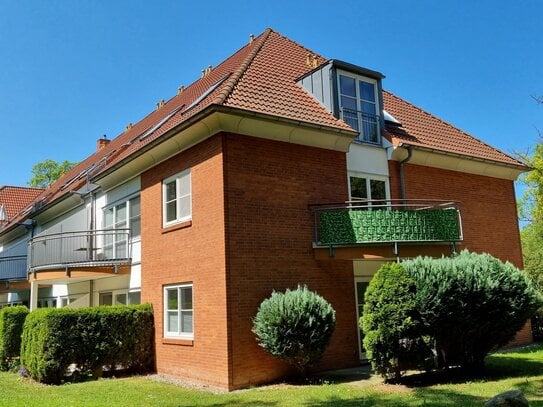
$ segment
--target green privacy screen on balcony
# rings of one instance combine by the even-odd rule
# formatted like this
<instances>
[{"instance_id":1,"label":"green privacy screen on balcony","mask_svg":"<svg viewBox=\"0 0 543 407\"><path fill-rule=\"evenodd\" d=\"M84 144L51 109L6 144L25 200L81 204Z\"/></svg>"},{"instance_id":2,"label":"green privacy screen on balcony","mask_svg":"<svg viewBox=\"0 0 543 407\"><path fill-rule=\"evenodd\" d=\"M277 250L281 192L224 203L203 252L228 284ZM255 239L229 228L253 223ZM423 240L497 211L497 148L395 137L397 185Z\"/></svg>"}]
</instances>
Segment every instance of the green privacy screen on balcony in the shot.
<instances>
[{"instance_id":1,"label":"green privacy screen on balcony","mask_svg":"<svg viewBox=\"0 0 543 407\"><path fill-rule=\"evenodd\" d=\"M319 236L316 244L348 244L382 242L395 242L408 241L413 242L436 241L457 241L461 239L458 211L452 208L444 209L397 210L383 209L360 209L322 210L317 213Z\"/></svg>"}]
</instances>

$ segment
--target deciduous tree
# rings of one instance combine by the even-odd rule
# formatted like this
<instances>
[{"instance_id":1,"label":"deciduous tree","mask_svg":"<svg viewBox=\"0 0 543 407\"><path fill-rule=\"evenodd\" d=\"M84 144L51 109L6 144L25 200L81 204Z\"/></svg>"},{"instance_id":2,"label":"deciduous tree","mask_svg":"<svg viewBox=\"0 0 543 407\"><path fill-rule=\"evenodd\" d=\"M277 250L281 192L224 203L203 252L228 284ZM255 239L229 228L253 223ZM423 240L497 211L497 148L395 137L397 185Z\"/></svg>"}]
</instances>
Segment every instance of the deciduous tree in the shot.
<instances>
[{"instance_id":1,"label":"deciduous tree","mask_svg":"<svg viewBox=\"0 0 543 407\"><path fill-rule=\"evenodd\" d=\"M47 159L34 165L31 170L33 175L31 179L28 181L28 185L32 187L43 188L47 188L64 174L74 168L78 163L65 160L66 161L59 162L49 159Z\"/></svg>"}]
</instances>

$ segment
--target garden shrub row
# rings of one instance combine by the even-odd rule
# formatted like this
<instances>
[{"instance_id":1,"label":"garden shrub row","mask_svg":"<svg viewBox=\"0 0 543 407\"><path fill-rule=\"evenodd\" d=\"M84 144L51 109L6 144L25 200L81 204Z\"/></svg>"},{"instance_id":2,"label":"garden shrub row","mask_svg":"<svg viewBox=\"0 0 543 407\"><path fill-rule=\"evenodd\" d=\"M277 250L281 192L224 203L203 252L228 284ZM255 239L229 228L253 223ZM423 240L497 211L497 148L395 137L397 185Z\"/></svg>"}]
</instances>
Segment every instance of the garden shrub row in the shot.
<instances>
[{"instance_id":1,"label":"garden shrub row","mask_svg":"<svg viewBox=\"0 0 543 407\"><path fill-rule=\"evenodd\" d=\"M5 371L9 368L11 362L18 359L20 354L21 340L21 336L25 319L29 312L28 308L24 306L15 306L11 307L5 307L0 310L0 368Z\"/></svg>"},{"instance_id":2,"label":"garden shrub row","mask_svg":"<svg viewBox=\"0 0 543 407\"><path fill-rule=\"evenodd\" d=\"M428 369L429 365L436 368L459 366L472 370L482 368L487 353L506 344L543 303L543 298L526 275L511 264L503 262L487 254L476 254L464 250L457 256L438 259L422 257L404 261L400 264L383 266L370 283L366 293L364 311L361 324L365 334L364 344L374 368L387 379L398 378L401 371L410 368Z\"/></svg>"},{"instance_id":3,"label":"garden shrub row","mask_svg":"<svg viewBox=\"0 0 543 407\"><path fill-rule=\"evenodd\" d=\"M100 376L103 368L110 370L121 368L137 372L151 371L154 365L153 336L154 327L152 306L146 304L141 305L81 308L77 309L66 308L56 309L38 309L29 314L24 324L21 349L21 363L31 378L44 383L57 384L65 380L70 368L72 374Z\"/></svg>"}]
</instances>

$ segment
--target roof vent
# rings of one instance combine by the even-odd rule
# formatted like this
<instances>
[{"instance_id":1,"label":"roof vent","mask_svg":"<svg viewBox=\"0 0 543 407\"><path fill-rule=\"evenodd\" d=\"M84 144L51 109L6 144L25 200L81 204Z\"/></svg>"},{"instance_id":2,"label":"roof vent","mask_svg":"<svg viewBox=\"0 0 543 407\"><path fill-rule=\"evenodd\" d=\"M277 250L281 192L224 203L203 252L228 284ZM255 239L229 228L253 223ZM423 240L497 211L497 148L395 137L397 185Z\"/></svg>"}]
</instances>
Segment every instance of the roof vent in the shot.
<instances>
[{"instance_id":1,"label":"roof vent","mask_svg":"<svg viewBox=\"0 0 543 407\"><path fill-rule=\"evenodd\" d=\"M157 110L159 110L164 107L165 103L164 99L160 100L156 105L157 106Z\"/></svg>"},{"instance_id":2,"label":"roof vent","mask_svg":"<svg viewBox=\"0 0 543 407\"><path fill-rule=\"evenodd\" d=\"M250 42L248 43L252 44L255 38L254 34L250 34Z\"/></svg>"},{"instance_id":3,"label":"roof vent","mask_svg":"<svg viewBox=\"0 0 543 407\"><path fill-rule=\"evenodd\" d=\"M132 123L128 123L125 128L125 131L127 131L131 129L132 129L133 125Z\"/></svg>"},{"instance_id":4,"label":"roof vent","mask_svg":"<svg viewBox=\"0 0 543 407\"><path fill-rule=\"evenodd\" d=\"M178 91L178 95L182 94L184 91L184 87L182 84L180 87L179 85Z\"/></svg>"}]
</instances>

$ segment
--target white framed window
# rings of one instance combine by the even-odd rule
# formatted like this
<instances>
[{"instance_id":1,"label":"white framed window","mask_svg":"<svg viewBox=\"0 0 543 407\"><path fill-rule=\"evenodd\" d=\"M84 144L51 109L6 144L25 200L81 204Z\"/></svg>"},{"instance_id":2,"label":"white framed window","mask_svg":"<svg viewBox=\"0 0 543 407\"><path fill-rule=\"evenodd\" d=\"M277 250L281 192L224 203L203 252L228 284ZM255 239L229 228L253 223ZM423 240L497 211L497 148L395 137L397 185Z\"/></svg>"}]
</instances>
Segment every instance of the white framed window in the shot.
<instances>
[{"instance_id":1,"label":"white framed window","mask_svg":"<svg viewBox=\"0 0 543 407\"><path fill-rule=\"evenodd\" d=\"M358 174L349 174L349 192L351 200L385 200L389 199L389 186L388 177ZM382 203L386 205L386 202Z\"/></svg>"},{"instance_id":2,"label":"white framed window","mask_svg":"<svg viewBox=\"0 0 543 407\"><path fill-rule=\"evenodd\" d=\"M126 228L130 228L132 239L141 237L141 224L140 201L140 196L138 195L120 203L109 206L104 209L104 229Z\"/></svg>"},{"instance_id":3,"label":"white framed window","mask_svg":"<svg viewBox=\"0 0 543 407\"><path fill-rule=\"evenodd\" d=\"M169 337L189 339L193 339L194 326L193 325L193 286L191 283L167 286L164 287L164 337Z\"/></svg>"},{"instance_id":4,"label":"white framed window","mask_svg":"<svg viewBox=\"0 0 543 407\"><path fill-rule=\"evenodd\" d=\"M357 75L343 71L338 71L338 92L340 112L340 117L350 126L359 132L358 141L375 144L380 144L380 135L379 102L377 81L374 79Z\"/></svg>"},{"instance_id":5,"label":"white framed window","mask_svg":"<svg viewBox=\"0 0 543 407\"><path fill-rule=\"evenodd\" d=\"M187 168L187 170L168 178L163 181L163 226L166 227L178 223L188 221L192 219L191 179L191 170Z\"/></svg>"},{"instance_id":6,"label":"white framed window","mask_svg":"<svg viewBox=\"0 0 543 407\"><path fill-rule=\"evenodd\" d=\"M140 195L139 195L118 203L104 208L104 213L103 222L105 230L124 229L130 228L130 238L133 240L139 239L141 235ZM104 254L105 258L124 258L128 257L128 243L126 233L113 234L105 234L104 239Z\"/></svg>"}]
</instances>

